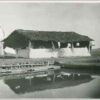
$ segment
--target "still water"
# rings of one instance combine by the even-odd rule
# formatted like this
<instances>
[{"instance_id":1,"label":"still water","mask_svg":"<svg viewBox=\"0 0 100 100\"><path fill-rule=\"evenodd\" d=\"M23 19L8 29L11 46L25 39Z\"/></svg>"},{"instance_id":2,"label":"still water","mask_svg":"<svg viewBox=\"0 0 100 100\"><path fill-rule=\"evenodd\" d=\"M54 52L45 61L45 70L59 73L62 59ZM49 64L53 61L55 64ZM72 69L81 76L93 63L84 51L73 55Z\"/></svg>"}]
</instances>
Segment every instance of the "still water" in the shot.
<instances>
[{"instance_id":1,"label":"still water","mask_svg":"<svg viewBox=\"0 0 100 100\"><path fill-rule=\"evenodd\" d=\"M68 72L71 74L64 76L62 77L64 78L59 78L59 77L54 80L56 81L47 81L46 78L35 78L27 79L24 77L15 77L10 79L5 78L1 78L0 81L0 98L100 98L100 75L98 71L91 70L87 70L75 69L64 69L64 71Z\"/></svg>"}]
</instances>

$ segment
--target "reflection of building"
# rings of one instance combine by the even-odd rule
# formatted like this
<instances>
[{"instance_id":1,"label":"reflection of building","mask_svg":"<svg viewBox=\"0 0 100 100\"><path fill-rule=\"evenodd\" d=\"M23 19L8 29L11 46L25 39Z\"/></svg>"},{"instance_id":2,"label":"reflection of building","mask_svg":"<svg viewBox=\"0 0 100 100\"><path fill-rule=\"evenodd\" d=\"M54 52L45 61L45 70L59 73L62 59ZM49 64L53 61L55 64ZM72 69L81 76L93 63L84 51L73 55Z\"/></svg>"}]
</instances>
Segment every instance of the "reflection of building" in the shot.
<instances>
[{"instance_id":1,"label":"reflection of building","mask_svg":"<svg viewBox=\"0 0 100 100\"><path fill-rule=\"evenodd\" d=\"M55 82L49 81L48 81L44 78L37 78L27 79L23 78L19 79L15 79L5 80L5 82L14 92L18 94L22 94L32 92L44 90L49 89L54 89L67 87L74 86L89 82L94 79L89 75L79 75L77 74L73 75L75 74L71 74L67 76L66 76L62 79L63 78L56 79Z\"/></svg>"},{"instance_id":2,"label":"reflection of building","mask_svg":"<svg viewBox=\"0 0 100 100\"><path fill-rule=\"evenodd\" d=\"M29 58L44 58L57 57L74 56L90 56L90 51L92 47L91 43L92 41L93 40L88 37L83 35L80 35L74 32L66 32L44 31L40 31L24 30L16 30L9 36L4 41L4 45L15 49L17 54L17 56Z\"/></svg>"}]
</instances>

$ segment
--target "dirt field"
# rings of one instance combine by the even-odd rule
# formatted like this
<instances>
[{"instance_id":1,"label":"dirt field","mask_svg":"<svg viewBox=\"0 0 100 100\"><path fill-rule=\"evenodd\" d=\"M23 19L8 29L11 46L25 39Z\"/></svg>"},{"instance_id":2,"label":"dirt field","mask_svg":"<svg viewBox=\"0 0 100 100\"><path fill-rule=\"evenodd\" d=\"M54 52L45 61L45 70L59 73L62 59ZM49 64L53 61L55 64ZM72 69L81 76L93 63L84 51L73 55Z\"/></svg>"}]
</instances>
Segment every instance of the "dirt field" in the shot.
<instances>
[{"instance_id":1,"label":"dirt field","mask_svg":"<svg viewBox=\"0 0 100 100\"><path fill-rule=\"evenodd\" d=\"M96 57L90 56L92 57L73 57L61 58L57 58L43 59L31 59L17 58L0 58L0 65L7 65L12 64L10 65L15 64L27 64L27 63L31 64L35 64L40 63L40 64L46 62L52 63L57 62L64 64L71 65L84 65L84 66L88 65L92 66L90 65L99 66L100 66L100 57Z\"/></svg>"}]
</instances>

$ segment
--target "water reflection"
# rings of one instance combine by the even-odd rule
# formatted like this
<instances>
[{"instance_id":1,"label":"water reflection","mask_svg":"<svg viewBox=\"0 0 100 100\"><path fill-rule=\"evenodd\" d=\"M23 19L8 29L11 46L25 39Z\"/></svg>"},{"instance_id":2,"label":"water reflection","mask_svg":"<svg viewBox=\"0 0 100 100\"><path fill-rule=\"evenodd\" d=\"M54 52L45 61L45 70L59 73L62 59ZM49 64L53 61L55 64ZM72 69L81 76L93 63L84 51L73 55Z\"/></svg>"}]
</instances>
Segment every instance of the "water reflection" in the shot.
<instances>
[{"instance_id":1,"label":"water reflection","mask_svg":"<svg viewBox=\"0 0 100 100\"><path fill-rule=\"evenodd\" d=\"M89 82L94 79L89 75L79 74L81 75L77 74L71 74L69 75L65 75L61 77L56 78L55 81L51 81L45 77L43 78L36 78L28 79L24 78L18 79L14 79L4 80L4 81L10 88L11 89L17 94L22 94L31 92L40 91L40 90L42 91L48 89L54 89L68 87L80 85L80 84Z\"/></svg>"}]
</instances>

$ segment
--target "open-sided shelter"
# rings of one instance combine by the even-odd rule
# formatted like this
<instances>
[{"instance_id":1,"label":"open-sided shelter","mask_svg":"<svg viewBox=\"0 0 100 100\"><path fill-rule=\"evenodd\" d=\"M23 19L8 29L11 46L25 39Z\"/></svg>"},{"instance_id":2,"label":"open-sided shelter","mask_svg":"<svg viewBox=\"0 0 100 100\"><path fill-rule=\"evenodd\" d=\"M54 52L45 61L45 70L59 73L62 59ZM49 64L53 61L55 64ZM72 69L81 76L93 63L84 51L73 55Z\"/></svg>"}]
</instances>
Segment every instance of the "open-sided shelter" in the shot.
<instances>
[{"instance_id":1,"label":"open-sided shelter","mask_svg":"<svg viewBox=\"0 0 100 100\"><path fill-rule=\"evenodd\" d=\"M91 43L93 40L87 36L81 35L77 33L73 32L69 32L53 31L41 31L25 30L20 29L13 31L4 41L4 47L10 47L15 49L18 57L33 58L42 58L59 57L76 56L90 56L90 52L92 47L92 43Z\"/></svg>"}]
</instances>

